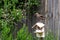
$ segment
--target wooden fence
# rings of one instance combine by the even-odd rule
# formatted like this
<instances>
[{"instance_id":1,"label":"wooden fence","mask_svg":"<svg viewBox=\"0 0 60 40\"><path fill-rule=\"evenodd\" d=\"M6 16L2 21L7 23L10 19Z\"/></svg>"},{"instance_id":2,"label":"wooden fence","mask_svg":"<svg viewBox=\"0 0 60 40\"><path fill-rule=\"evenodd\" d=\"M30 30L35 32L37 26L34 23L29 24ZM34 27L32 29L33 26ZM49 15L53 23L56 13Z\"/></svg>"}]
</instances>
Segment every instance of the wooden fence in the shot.
<instances>
[{"instance_id":1,"label":"wooden fence","mask_svg":"<svg viewBox=\"0 0 60 40\"><path fill-rule=\"evenodd\" d=\"M46 29L49 30L50 29L54 34L55 35L59 36L58 37L58 40L60 40L60 0L45 0L45 11L46 21L45 19Z\"/></svg>"}]
</instances>

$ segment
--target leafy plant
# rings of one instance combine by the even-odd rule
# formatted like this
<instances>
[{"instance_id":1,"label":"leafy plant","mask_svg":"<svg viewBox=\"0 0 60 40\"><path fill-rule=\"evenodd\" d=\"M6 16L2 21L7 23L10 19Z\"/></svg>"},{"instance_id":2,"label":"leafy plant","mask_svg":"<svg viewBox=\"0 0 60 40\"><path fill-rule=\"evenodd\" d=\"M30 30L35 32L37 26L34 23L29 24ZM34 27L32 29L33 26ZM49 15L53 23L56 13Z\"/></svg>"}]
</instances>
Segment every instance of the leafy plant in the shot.
<instances>
[{"instance_id":1,"label":"leafy plant","mask_svg":"<svg viewBox=\"0 0 60 40\"><path fill-rule=\"evenodd\" d=\"M12 35L7 33L11 32L10 31L10 29L7 24L7 21L4 21L0 20L1 26L2 26L0 32L1 30L1 35L0 36L1 40L5 40L12 39Z\"/></svg>"},{"instance_id":2,"label":"leafy plant","mask_svg":"<svg viewBox=\"0 0 60 40\"><path fill-rule=\"evenodd\" d=\"M32 35L28 32L28 29L25 25L24 23L23 28L20 29L17 33L17 40L33 40L33 39Z\"/></svg>"},{"instance_id":3,"label":"leafy plant","mask_svg":"<svg viewBox=\"0 0 60 40\"><path fill-rule=\"evenodd\" d=\"M17 22L21 22L21 21L23 17L23 15L22 14L24 13L22 13L23 9L27 11L25 12L30 14L31 12L28 11L31 11L32 9L33 5L34 5L38 6L39 4L39 0L30 0L24 1L26 0L22 1L24 0L20 1L22 0L0 0L0 5L1 3L0 8L0 40L14 40L13 37L12 31L13 33L15 29L15 24L16 26ZM33 38L31 34L30 32L29 34L28 28L25 24L21 27L24 27L20 29L17 33L17 38L14 39L16 40L33 40ZM34 9L32 12L33 13ZM17 30L17 29L16 28L16 30ZM23 38L23 36L24 36L24 37ZM30 10L30 9L31 9L31 10Z\"/></svg>"}]
</instances>

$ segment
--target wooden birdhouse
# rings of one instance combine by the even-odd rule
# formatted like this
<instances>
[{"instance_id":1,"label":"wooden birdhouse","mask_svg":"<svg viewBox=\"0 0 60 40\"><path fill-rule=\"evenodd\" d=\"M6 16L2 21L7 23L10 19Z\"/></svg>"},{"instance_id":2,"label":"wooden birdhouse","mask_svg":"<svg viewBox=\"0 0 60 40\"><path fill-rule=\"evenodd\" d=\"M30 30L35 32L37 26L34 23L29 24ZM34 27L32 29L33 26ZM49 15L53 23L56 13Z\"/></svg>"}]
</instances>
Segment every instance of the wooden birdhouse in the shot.
<instances>
[{"instance_id":1,"label":"wooden birdhouse","mask_svg":"<svg viewBox=\"0 0 60 40\"><path fill-rule=\"evenodd\" d=\"M37 34L35 35L38 37L45 37L44 25L46 25L40 22L38 22L34 25L33 26L32 28L36 30L33 32Z\"/></svg>"}]
</instances>

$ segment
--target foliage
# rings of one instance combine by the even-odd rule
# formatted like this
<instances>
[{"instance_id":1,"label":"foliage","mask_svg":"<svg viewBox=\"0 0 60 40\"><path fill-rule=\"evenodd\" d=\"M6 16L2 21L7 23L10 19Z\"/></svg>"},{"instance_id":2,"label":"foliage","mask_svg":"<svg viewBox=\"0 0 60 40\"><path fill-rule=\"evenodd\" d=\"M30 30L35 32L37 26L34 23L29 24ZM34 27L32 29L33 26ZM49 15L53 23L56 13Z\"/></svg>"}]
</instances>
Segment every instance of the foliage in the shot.
<instances>
[{"instance_id":1,"label":"foliage","mask_svg":"<svg viewBox=\"0 0 60 40\"><path fill-rule=\"evenodd\" d=\"M23 27L24 28L22 28L17 32L17 36L16 40L33 40L33 39L32 35L28 32L28 29L25 25L24 23ZM7 22L5 22L1 21L3 26L0 37L1 39L2 40L13 40L13 38L12 34L7 34L10 32L10 28L7 26Z\"/></svg>"},{"instance_id":2,"label":"foliage","mask_svg":"<svg viewBox=\"0 0 60 40\"><path fill-rule=\"evenodd\" d=\"M26 13L29 13L29 14L34 12L35 10L32 10L32 7L34 9L34 6L38 6L39 4L39 0L26 0L28 1L20 0L0 0L0 40L15 40L13 38L13 34L12 34L15 30L16 26L14 26L18 24L17 23L17 22L21 22L22 23L21 21L23 17L22 13L23 15L23 9L26 10ZM27 26L26 28L24 24L22 27L24 27L18 30L20 31L17 31L17 36L16 40L33 40L33 38L31 34L32 33L30 33L26 30L28 30ZM29 11L30 11L31 12L29 12ZM17 27L18 27L19 26L17 26ZM16 28L16 30L17 30L17 29ZM22 33L23 33L23 34L22 35ZM23 36L24 36L24 37L23 38Z\"/></svg>"},{"instance_id":3,"label":"foliage","mask_svg":"<svg viewBox=\"0 0 60 40\"><path fill-rule=\"evenodd\" d=\"M20 29L17 33L17 40L33 40L33 39L32 35L28 32L28 28L24 25L23 24L23 28Z\"/></svg>"},{"instance_id":4,"label":"foliage","mask_svg":"<svg viewBox=\"0 0 60 40\"><path fill-rule=\"evenodd\" d=\"M10 31L10 29L7 23L7 21L0 20L1 27L0 25L1 29L0 30L0 36L1 40L12 40L12 34L8 34Z\"/></svg>"}]
</instances>

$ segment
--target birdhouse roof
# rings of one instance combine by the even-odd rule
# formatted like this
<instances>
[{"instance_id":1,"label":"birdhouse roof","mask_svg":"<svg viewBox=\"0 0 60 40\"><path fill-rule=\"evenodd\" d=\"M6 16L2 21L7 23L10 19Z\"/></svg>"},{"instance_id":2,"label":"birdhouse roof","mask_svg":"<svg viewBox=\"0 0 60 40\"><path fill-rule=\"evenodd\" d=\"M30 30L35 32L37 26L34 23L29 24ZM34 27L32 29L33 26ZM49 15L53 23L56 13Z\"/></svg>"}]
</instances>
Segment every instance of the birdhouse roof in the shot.
<instances>
[{"instance_id":1,"label":"birdhouse roof","mask_svg":"<svg viewBox=\"0 0 60 40\"><path fill-rule=\"evenodd\" d=\"M41 28L42 26L43 28L45 24L41 23L42 22L37 22L36 25Z\"/></svg>"},{"instance_id":2,"label":"birdhouse roof","mask_svg":"<svg viewBox=\"0 0 60 40\"><path fill-rule=\"evenodd\" d=\"M35 25L34 24L32 28L39 27L39 28L44 27L45 24L41 22L37 22Z\"/></svg>"}]
</instances>

